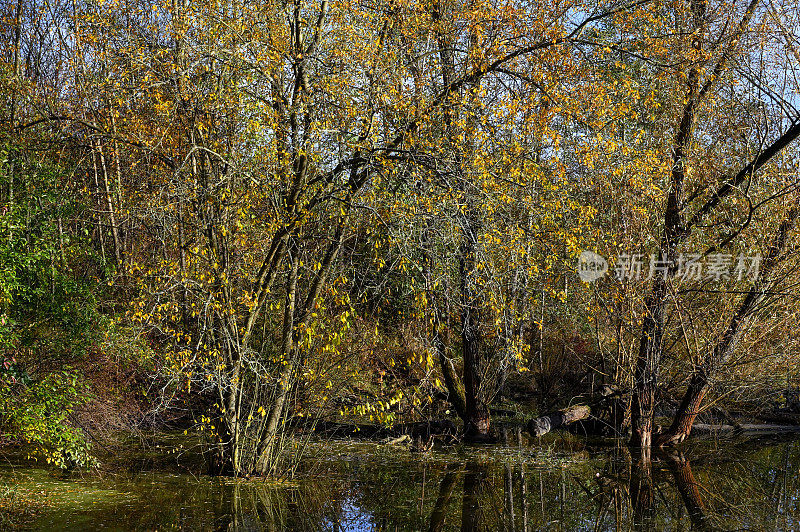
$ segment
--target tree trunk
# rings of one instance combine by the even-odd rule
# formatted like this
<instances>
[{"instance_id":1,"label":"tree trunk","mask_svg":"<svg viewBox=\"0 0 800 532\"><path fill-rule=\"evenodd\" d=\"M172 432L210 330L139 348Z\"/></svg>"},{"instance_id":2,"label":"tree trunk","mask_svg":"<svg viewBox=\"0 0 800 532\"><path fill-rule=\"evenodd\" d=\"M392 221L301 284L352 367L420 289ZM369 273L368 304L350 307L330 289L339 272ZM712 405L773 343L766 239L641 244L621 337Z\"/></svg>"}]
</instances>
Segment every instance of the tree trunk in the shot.
<instances>
[{"instance_id":1,"label":"tree trunk","mask_svg":"<svg viewBox=\"0 0 800 532\"><path fill-rule=\"evenodd\" d=\"M655 402L655 394L662 351L663 323L666 300L666 278L657 276L647 306L647 313L643 322L643 329L639 352L637 357L631 414L632 431L630 445L637 447L650 447L651 443Z\"/></svg>"},{"instance_id":2,"label":"tree trunk","mask_svg":"<svg viewBox=\"0 0 800 532\"><path fill-rule=\"evenodd\" d=\"M426 226L423 232L423 272L425 280L428 300L432 306L431 341L439 362L445 385L448 391L448 399L453 406L458 416L464 420L466 416L466 400L464 388L454 366L453 360L447 356L446 347L441 336L443 326L441 318L442 303L434 284L433 277L434 256L429 236L430 226Z\"/></svg>"},{"instance_id":3,"label":"tree trunk","mask_svg":"<svg viewBox=\"0 0 800 532\"><path fill-rule=\"evenodd\" d=\"M122 249L118 228L115 209L108 177L108 163L105 156L102 144L98 141L97 148L100 160L103 177L104 195L114 246L114 254L117 267L122 265Z\"/></svg>"},{"instance_id":4,"label":"tree trunk","mask_svg":"<svg viewBox=\"0 0 800 532\"><path fill-rule=\"evenodd\" d=\"M677 246L687 239L693 227L698 225L724 198L728 196L800 134L800 124L795 124L733 176L727 179L693 215L684 217L685 204L684 189L697 111L725 70L729 59L740 38L747 29L759 0L751 0L741 20L729 38L730 48L720 57L712 69L704 69L695 64L690 69L687 76L687 91L684 98L685 103L672 146L672 168L664 220L664 231L659 258L666 261L667 269L656 273L647 303L636 370L631 423L633 431L630 443L635 446L651 446L655 391L662 348L664 313L666 306L667 282L677 271ZM708 25L707 3L701 0L689 0L693 18L691 30L697 34L705 34ZM703 39L693 38L691 43L694 53L703 53ZM711 73L705 79L701 79L704 70ZM703 401L701 397L688 400L688 405L693 401Z\"/></svg>"},{"instance_id":5,"label":"tree trunk","mask_svg":"<svg viewBox=\"0 0 800 532\"><path fill-rule=\"evenodd\" d=\"M272 450L279 426L279 421L283 413L285 403L288 393L291 388L291 381L296 362L295 335L296 315L295 311L297 299L297 283L300 259L298 247L293 244L290 249L291 263L291 269L287 275L281 346L282 361L284 365L279 377L277 394L273 404L270 409L265 429L258 446L258 460L257 469L259 473L266 473L270 467Z\"/></svg>"},{"instance_id":6,"label":"tree trunk","mask_svg":"<svg viewBox=\"0 0 800 532\"><path fill-rule=\"evenodd\" d=\"M686 439L689 435L696 418L700 411L700 407L707 391L708 379L704 370L699 369L692 377L671 425L669 429L664 433L656 436L656 442L658 446L666 446L677 445Z\"/></svg>"},{"instance_id":7,"label":"tree trunk","mask_svg":"<svg viewBox=\"0 0 800 532\"><path fill-rule=\"evenodd\" d=\"M667 306L668 282L677 270L677 245L687 237L682 216L684 183L686 179L692 134L696 119L696 109L700 95L700 74L697 66L693 66L688 73L688 83L685 103L672 145L672 168L664 218L664 231L659 251L659 258L666 263L667 269L656 272L646 306L639 352L637 357L631 415L632 433L630 442L632 446L647 447L651 446L656 387L662 350L664 315ZM689 0L692 7L694 29L699 31L706 26L706 4L699 0ZM702 43L701 39L693 39L692 46L697 53L701 51Z\"/></svg>"},{"instance_id":8,"label":"tree trunk","mask_svg":"<svg viewBox=\"0 0 800 532\"><path fill-rule=\"evenodd\" d=\"M481 333L479 327L479 307L481 303L478 296L479 289L476 280L476 248L477 236L480 226L479 215L465 183L471 170L468 158L472 156L474 143L473 135L478 121L474 113L465 116L466 130L462 138L456 137L454 127L458 127L459 105L445 108L443 118L448 146L453 150L458 179L454 186L462 193L467 203L466 211L462 215L460 222L462 232L458 255L460 287L461 325L461 342L463 358L463 383L464 397L463 412L458 412L465 425L465 439L469 441L483 441L489 437L490 425L489 411L480 396L480 385L479 358L481 354ZM443 86L448 87L456 80L456 66L451 35L446 34L439 28L436 35L441 66L441 75ZM448 375L446 366L448 362L444 360L445 380L452 397L457 411L461 409L458 384ZM430 16L437 21L448 19L447 3L432 4ZM465 92L471 94L477 89L477 81L465 83ZM470 33L468 49L474 49L477 37Z\"/></svg>"},{"instance_id":9,"label":"tree trunk","mask_svg":"<svg viewBox=\"0 0 800 532\"><path fill-rule=\"evenodd\" d=\"M9 121L13 132L16 125L17 113L17 96L20 89L20 85L22 74L22 65L20 59L22 30L23 0L17 0L14 18L13 43L13 73L15 86L12 89Z\"/></svg>"},{"instance_id":10,"label":"tree trunk","mask_svg":"<svg viewBox=\"0 0 800 532\"><path fill-rule=\"evenodd\" d=\"M710 377L729 360L735 349L739 339L746 328L746 322L766 295L769 279L775 269L785 257L783 253L789 233L793 228L800 209L793 207L786 215L771 243L766 257L751 288L745 296L722 336L704 362L696 367L678 410L669 429L656 437L656 445L667 446L679 444L689 436L703 400L707 392Z\"/></svg>"},{"instance_id":11,"label":"tree trunk","mask_svg":"<svg viewBox=\"0 0 800 532\"><path fill-rule=\"evenodd\" d=\"M480 385L479 362L481 342L478 318L478 311L479 299L476 294L475 283L475 247L474 238L475 224L471 223L467 225L462 246L460 260L462 320L461 340L462 344L464 365L464 385L466 409L464 417L465 431L465 439L470 440L480 440L488 437L490 426L489 410L480 397ZM466 217L472 221L472 216Z\"/></svg>"}]
</instances>

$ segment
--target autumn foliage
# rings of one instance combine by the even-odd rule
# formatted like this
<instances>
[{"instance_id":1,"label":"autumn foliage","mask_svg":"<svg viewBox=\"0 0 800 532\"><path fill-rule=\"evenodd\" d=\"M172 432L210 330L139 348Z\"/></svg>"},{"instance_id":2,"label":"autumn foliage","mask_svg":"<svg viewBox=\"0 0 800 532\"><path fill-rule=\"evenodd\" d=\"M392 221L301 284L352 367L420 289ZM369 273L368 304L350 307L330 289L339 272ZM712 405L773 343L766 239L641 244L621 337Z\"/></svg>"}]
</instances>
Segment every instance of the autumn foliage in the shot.
<instances>
[{"instance_id":1,"label":"autumn foliage","mask_svg":"<svg viewBox=\"0 0 800 532\"><path fill-rule=\"evenodd\" d=\"M18 311L34 282L19 276L50 261L52 284L83 277L86 302L115 333L100 349L114 351L127 335L137 364L159 391L151 399L154 413L182 407L204 435L211 468L222 475L279 474L297 443L292 431L328 417L388 424L449 413L460 417L466 439L492 440L490 406L508 398L511 384L523 382L549 408L608 383L630 392L633 444L650 446L657 403L690 389L665 443L683 440L711 384L724 379L717 391L735 395L740 384L787 387L795 374L792 292L799 114L797 109L798 15L771 2L726 0L505 2L420 0L285 2L150 0L75 2L13 0L3 6L0 105L3 147L1 206L8 243L0 284L4 357L26 364L39 355L18 336L40 321L40 313ZM719 254L764 256L766 262L755 277L717 276L716 283L680 275L680 261L689 254ZM80 205L54 214L30 199L41 161L61 172L61 204L73 193ZM610 274L594 283L581 282L575 269L584 249L610 259ZM649 277L614 278L621 257L635 254L666 264ZM788 365L785 382L769 380L761 369L777 360ZM34 258L17 251L20 238ZM31 382L51 378L45 368Z\"/></svg>"}]
</instances>

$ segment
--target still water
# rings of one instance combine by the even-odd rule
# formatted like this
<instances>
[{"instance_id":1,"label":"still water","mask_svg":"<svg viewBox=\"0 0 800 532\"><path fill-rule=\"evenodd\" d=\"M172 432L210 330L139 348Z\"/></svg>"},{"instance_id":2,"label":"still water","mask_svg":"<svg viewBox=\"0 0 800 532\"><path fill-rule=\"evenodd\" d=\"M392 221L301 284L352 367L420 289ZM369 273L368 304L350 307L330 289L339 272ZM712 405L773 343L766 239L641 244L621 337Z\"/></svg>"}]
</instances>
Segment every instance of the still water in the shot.
<instances>
[{"instance_id":1,"label":"still water","mask_svg":"<svg viewBox=\"0 0 800 532\"><path fill-rule=\"evenodd\" d=\"M183 472L180 458L130 463L127 471L62 478L47 469L6 459L0 470L0 482L43 497L48 505L24 526L30 530L387 530L721 530L800 530L800 441L707 442L673 454L633 455L626 449L554 439L545 445L451 447L422 454L370 444L331 442L311 445L301 471L292 481L220 480Z\"/></svg>"}]
</instances>

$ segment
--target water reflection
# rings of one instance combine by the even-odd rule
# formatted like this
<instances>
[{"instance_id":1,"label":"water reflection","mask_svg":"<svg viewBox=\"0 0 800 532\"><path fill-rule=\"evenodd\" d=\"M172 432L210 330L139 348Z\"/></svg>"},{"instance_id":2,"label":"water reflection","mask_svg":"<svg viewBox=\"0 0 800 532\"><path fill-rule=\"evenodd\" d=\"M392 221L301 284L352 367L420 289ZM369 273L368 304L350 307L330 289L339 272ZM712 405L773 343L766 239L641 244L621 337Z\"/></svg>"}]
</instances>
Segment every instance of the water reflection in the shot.
<instances>
[{"instance_id":1,"label":"water reflection","mask_svg":"<svg viewBox=\"0 0 800 532\"><path fill-rule=\"evenodd\" d=\"M430 519L429 532L439 532L443 529L448 507L460 474L456 471L460 468L458 464L449 464L439 487L438 494Z\"/></svg>"},{"instance_id":2,"label":"water reflection","mask_svg":"<svg viewBox=\"0 0 800 532\"><path fill-rule=\"evenodd\" d=\"M700 491L700 484L696 482L689 462L682 453L677 452L669 456L666 462L673 477L674 483L680 495L691 521L693 528L700 530L708 530L712 529L706 515L706 512Z\"/></svg>"},{"instance_id":3,"label":"water reflection","mask_svg":"<svg viewBox=\"0 0 800 532\"><path fill-rule=\"evenodd\" d=\"M651 454L647 452L619 449L601 463L588 462L558 471L530 467L524 463L507 463L493 468L474 462L466 462L464 472L456 472L452 464L442 478L437 499L431 514L429 530L491 530L654 530L667 529L721 530L795 528L798 516L797 500L798 478L790 468L789 454L795 445L784 445L782 462L777 462L774 449L756 451L746 460L734 460L732 456L716 453L701 459L703 475L710 482L702 483L696 479L690 460L681 452ZM462 491L460 521L456 512L447 513L446 509L460 482ZM792 508L786 506L785 489L790 485ZM711 498L715 503L709 508L703 497ZM729 490L736 490L736 497L729 497ZM738 471L742 476L730 475L730 471ZM778 506L765 504L771 499ZM594 469L594 476L585 475Z\"/></svg>"},{"instance_id":4,"label":"water reflection","mask_svg":"<svg viewBox=\"0 0 800 532\"><path fill-rule=\"evenodd\" d=\"M653 528L656 512L651 449L634 449L635 454L630 461L630 496L633 513L634 528L640 530L649 530Z\"/></svg>"},{"instance_id":5,"label":"water reflection","mask_svg":"<svg viewBox=\"0 0 800 532\"><path fill-rule=\"evenodd\" d=\"M125 478L57 480L33 469L21 471L36 478L28 479L51 493L72 493L76 497L55 498L53 506L30 527L41 530L82 530L102 528L109 530L350 530L496 530L515 531L554 530L683 530L798 529L800 513L800 444L792 442L766 447L745 447L666 454L619 449L549 454L529 447L462 449L459 453L416 455L407 453L360 450L317 459L314 476L290 485L277 485L254 481L228 482L152 472Z\"/></svg>"}]
</instances>

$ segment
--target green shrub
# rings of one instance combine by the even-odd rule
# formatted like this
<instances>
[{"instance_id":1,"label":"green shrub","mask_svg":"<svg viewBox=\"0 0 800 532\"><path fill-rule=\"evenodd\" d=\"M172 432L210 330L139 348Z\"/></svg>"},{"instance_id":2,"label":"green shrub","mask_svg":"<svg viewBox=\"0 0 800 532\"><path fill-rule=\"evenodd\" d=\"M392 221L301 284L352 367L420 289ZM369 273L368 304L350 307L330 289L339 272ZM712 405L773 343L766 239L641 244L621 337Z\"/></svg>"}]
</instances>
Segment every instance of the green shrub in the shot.
<instances>
[{"instance_id":1,"label":"green shrub","mask_svg":"<svg viewBox=\"0 0 800 532\"><path fill-rule=\"evenodd\" d=\"M87 266L93 259L84 240L75 236L82 207L78 198L70 190L67 172L56 166L26 161L20 151L7 147L0 150L0 191L10 191L0 200L0 361L0 443L29 444L33 455L64 469L92 465L90 447L82 432L69 420L76 408L88 400L88 388L71 365L79 361L97 340L96 330L100 321L93 291L99 282L86 279Z\"/></svg>"},{"instance_id":2,"label":"green shrub","mask_svg":"<svg viewBox=\"0 0 800 532\"><path fill-rule=\"evenodd\" d=\"M10 442L28 445L32 457L45 459L49 463L66 470L94 465L95 461L90 454L90 446L83 436L82 432L71 425L68 420L75 408L89 400L86 387L75 373L65 370L52 373L35 382L12 361L6 360L0 370L0 441Z\"/></svg>"}]
</instances>

